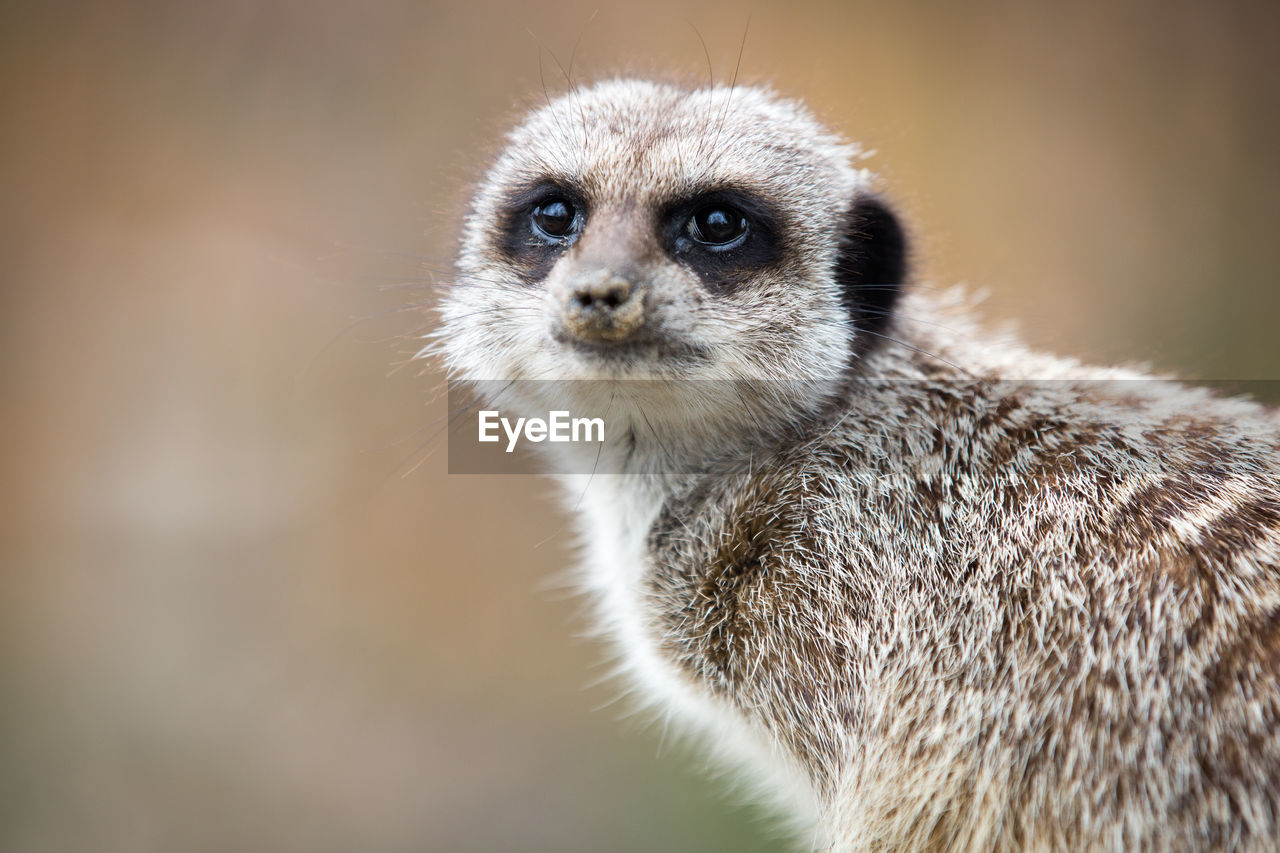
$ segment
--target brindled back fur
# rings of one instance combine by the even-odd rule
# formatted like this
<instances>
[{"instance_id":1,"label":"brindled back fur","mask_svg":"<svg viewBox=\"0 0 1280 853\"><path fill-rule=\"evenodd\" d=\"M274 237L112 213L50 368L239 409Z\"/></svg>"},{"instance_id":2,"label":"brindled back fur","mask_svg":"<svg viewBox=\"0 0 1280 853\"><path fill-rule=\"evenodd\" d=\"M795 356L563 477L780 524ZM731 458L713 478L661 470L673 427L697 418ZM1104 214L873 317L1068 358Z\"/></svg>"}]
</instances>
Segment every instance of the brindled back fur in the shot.
<instances>
[{"instance_id":1,"label":"brindled back fur","mask_svg":"<svg viewBox=\"0 0 1280 853\"><path fill-rule=\"evenodd\" d=\"M562 476L582 534L582 580L639 696L704 732L709 743L756 774L826 851L1280 850L1280 419L1259 405L1117 369L1098 369L1027 351L1015 339L981 333L960 298L908 288L905 233L865 172L850 165L856 150L820 127L802 107L757 88L684 89L636 81L613 81L572 92L526 118L481 186L463 237L459 277L446 296L437 347L458 379L584 379L618 384L630 378L788 380L796 390L764 405L657 411L618 400L619 438L602 451L635 475ZM670 236L710 203L743 218L747 250ZM605 316L575 327L583 295L606 279L640 300L641 320ZM566 214L577 216L562 239L528 238L530 215Z\"/></svg>"}]
</instances>

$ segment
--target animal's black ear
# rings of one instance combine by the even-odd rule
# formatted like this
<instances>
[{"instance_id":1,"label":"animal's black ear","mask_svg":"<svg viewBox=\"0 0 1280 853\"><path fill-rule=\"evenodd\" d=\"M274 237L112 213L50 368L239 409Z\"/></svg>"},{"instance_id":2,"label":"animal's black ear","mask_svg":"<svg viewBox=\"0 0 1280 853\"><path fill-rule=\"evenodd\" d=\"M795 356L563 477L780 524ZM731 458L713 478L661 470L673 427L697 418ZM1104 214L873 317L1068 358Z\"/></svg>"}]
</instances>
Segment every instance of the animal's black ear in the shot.
<instances>
[{"instance_id":1,"label":"animal's black ear","mask_svg":"<svg viewBox=\"0 0 1280 853\"><path fill-rule=\"evenodd\" d=\"M841 289L843 303L856 329L873 334L862 339L860 348L866 348L889 324L907 276L907 249L905 233L896 216L881 199L874 196L861 196L852 204L845 221L835 271L836 280Z\"/></svg>"}]
</instances>

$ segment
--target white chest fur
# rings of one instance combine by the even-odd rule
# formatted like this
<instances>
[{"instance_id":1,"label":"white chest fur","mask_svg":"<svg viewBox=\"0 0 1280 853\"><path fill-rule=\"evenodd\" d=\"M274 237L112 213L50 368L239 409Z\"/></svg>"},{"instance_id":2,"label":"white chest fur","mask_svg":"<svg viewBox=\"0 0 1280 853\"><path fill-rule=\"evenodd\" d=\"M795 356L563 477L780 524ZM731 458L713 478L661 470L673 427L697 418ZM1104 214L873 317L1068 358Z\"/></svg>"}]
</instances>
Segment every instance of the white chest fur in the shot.
<instances>
[{"instance_id":1,"label":"white chest fur","mask_svg":"<svg viewBox=\"0 0 1280 853\"><path fill-rule=\"evenodd\" d=\"M792 757L736 710L680 670L663 650L662 618L648 587L653 567L648 542L649 532L667 494L656 478L633 475L560 476L568 504L576 513L583 550L580 580L596 603L597 631L614 646L620 675L629 683L637 702L679 730L701 736L727 764L747 774L734 774L755 792L778 804L786 817L807 831L815 831L821 809L809 781Z\"/></svg>"}]
</instances>

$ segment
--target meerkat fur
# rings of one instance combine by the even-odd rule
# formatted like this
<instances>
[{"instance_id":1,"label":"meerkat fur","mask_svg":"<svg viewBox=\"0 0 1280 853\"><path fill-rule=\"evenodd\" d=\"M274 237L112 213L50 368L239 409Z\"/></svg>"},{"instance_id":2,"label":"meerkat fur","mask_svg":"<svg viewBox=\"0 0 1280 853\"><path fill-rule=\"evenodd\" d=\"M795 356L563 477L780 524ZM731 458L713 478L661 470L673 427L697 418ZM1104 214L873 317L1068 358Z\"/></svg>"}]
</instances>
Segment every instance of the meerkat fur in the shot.
<instances>
[{"instance_id":1,"label":"meerkat fur","mask_svg":"<svg viewBox=\"0 0 1280 853\"><path fill-rule=\"evenodd\" d=\"M574 380L555 394L608 394L619 437L598 449L611 473L560 475L581 536L581 580L637 694L752 772L811 835L812 848L831 851L1280 850L1280 419L1263 407L1121 369L1095 368L1029 351L1013 338L982 333L961 298L908 285L906 236L869 172L853 167L857 149L824 129L799 105L758 87L684 87L617 79L572 91L526 117L480 186L463 231L458 277L443 298L436 350L459 380ZM672 398L628 399L627 379L670 381ZM698 381L746 381L734 396L703 393Z\"/></svg>"}]
</instances>

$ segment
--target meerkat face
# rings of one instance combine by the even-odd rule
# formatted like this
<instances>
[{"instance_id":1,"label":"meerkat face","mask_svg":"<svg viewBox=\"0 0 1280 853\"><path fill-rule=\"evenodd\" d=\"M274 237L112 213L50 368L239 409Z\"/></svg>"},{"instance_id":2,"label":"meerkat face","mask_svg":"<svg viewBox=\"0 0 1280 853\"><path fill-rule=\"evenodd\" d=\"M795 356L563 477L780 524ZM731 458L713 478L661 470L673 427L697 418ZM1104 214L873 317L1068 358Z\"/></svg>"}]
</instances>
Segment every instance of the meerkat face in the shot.
<instances>
[{"instance_id":1,"label":"meerkat face","mask_svg":"<svg viewBox=\"0 0 1280 853\"><path fill-rule=\"evenodd\" d=\"M870 174L850 167L854 149L824 130L799 106L756 88L683 89L638 81L613 81L569 93L534 113L511 133L508 145L482 184L465 227L459 279L442 306L444 351L454 373L468 379L635 379L836 381L889 316L904 274L904 240L896 219L868 190Z\"/></svg>"}]
</instances>

